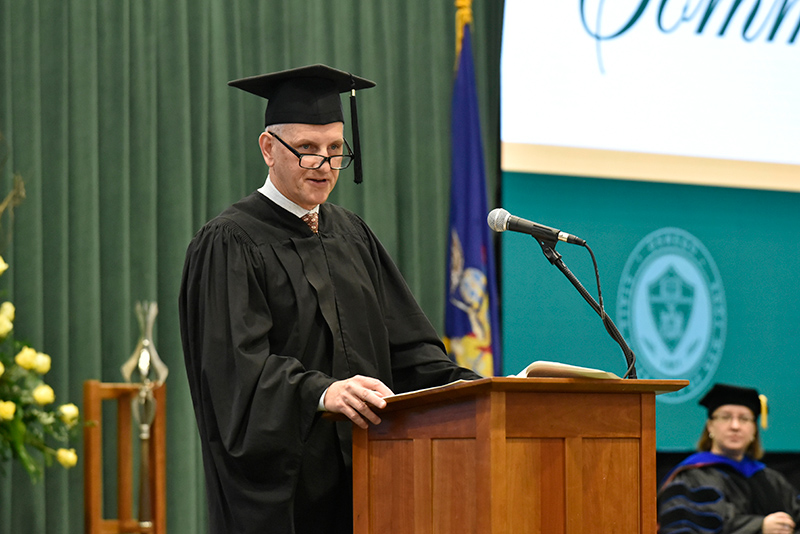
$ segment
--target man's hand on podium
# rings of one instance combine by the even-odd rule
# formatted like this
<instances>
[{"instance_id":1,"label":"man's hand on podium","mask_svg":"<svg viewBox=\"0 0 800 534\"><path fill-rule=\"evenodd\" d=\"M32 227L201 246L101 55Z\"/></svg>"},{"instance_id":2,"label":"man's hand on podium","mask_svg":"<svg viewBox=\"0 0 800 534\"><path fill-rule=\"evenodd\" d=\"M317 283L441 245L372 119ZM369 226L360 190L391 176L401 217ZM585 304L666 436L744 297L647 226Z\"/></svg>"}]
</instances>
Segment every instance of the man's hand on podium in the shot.
<instances>
[{"instance_id":1,"label":"man's hand on podium","mask_svg":"<svg viewBox=\"0 0 800 534\"><path fill-rule=\"evenodd\" d=\"M372 407L383 409L386 405L385 397L393 395L392 391L378 379L357 375L351 378L335 382L327 389L324 399L324 408L330 412L343 414L355 424L362 428L367 429L370 422L377 425L381 422L380 418L372 411Z\"/></svg>"}]
</instances>

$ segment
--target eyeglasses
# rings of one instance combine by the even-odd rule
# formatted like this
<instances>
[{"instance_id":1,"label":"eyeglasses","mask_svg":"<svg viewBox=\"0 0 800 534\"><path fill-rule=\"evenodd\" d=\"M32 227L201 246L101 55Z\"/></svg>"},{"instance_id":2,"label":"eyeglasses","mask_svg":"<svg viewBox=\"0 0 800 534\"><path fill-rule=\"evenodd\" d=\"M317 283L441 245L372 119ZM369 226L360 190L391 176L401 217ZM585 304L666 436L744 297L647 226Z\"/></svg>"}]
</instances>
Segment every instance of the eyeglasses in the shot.
<instances>
[{"instance_id":1,"label":"eyeglasses","mask_svg":"<svg viewBox=\"0 0 800 534\"><path fill-rule=\"evenodd\" d=\"M352 150L346 140L343 140L348 151L348 154L341 155L325 156L318 154L302 154L298 152L277 135L268 131L268 133L274 137L297 157L299 161L299 167L314 170L322 167L326 161L329 162L331 169L337 170L346 169L352 163L353 157Z\"/></svg>"},{"instance_id":2,"label":"eyeglasses","mask_svg":"<svg viewBox=\"0 0 800 534\"><path fill-rule=\"evenodd\" d=\"M753 417L745 415L735 416L732 414L725 413L723 414L712 416L712 419L726 424L730 424L734 419L741 424L755 423L755 419Z\"/></svg>"}]
</instances>

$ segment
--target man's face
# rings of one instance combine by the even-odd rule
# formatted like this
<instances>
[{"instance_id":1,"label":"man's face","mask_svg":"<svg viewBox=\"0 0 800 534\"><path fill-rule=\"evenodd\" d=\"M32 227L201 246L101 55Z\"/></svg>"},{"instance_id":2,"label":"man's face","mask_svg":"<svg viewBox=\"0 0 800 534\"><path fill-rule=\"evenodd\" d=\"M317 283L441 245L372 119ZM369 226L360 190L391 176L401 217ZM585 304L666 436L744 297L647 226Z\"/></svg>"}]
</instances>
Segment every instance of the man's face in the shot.
<instances>
[{"instance_id":1,"label":"man's face","mask_svg":"<svg viewBox=\"0 0 800 534\"><path fill-rule=\"evenodd\" d=\"M270 168L270 178L275 187L286 197L300 206L309 210L315 206L324 203L335 186L340 172L331 168L329 162L325 162L319 169L306 169L299 166L298 158L288 149L270 134L265 132L260 135L259 141L265 162ZM317 154L325 156L342 155L344 146L342 121L324 125L294 124L284 126L277 135L301 154Z\"/></svg>"}]
</instances>

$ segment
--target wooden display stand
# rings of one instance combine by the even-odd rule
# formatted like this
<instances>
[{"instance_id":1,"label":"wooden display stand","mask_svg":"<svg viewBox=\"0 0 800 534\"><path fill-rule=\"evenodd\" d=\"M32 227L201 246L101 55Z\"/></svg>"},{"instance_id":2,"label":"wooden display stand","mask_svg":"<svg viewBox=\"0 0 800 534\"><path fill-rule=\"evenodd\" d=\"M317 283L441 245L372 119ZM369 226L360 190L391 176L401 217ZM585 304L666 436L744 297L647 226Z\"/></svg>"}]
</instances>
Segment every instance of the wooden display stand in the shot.
<instances>
[{"instance_id":1,"label":"wooden display stand","mask_svg":"<svg viewBox=\"0 0 800 534\"><path fill-rule=\"evenodd\" d=\"M379 414L383 422L366 430L353 426L354 534L381 533L458 533L627 534L656 532L655 394L679 390L689 382L674 380L597 380L573 378L486 378L393 397Z\"/></svg>"},{"instance_id":2,"label":"wooden display stand","mask_svg":"<svg viewBox=\"0 0 800 534\"><path fill-rule=\"evenodd\" d=\"M152 527L142 527L133 514L133 435L131 401L137 397L141 385L122 383L104 383L94 380L84 382L84 418L87 423L84 432L84 477L85 533L91 534L147 533L156 534L166 534L166 385L161 386L153 390L156 406L156 415L150 431L149 448L149 466L150 493L152 500ZM103 519L102 402L106 400L117 400L117 485L118 519Z\"/></svg>"}]
</instances>

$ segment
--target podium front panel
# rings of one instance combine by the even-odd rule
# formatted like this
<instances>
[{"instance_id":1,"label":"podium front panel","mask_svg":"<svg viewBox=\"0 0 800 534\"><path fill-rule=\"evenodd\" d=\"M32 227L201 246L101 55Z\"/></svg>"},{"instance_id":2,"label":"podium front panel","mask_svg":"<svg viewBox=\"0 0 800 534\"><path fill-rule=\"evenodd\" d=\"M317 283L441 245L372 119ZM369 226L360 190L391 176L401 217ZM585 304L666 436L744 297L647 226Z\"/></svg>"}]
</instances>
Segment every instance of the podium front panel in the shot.
<instances>
[{"instance_id":1,"label":"podium front panel","mask_svg":"<svg viewBox=\"0 0 800 534\"><path fill-rule=\"evenodd\" d=\"M632 389L625 384L594 386L589 381L581 392L571 380L561 392L549 381L540 386L493 378L489 386L478 384L471 390L433 396L434 403L419 399L381 414L382 423L367 430L354 428L354 533L432 534L463 533L620 534L656 532L655 415L655 393L635 383Z\"/></svg>"}]
</instances>

